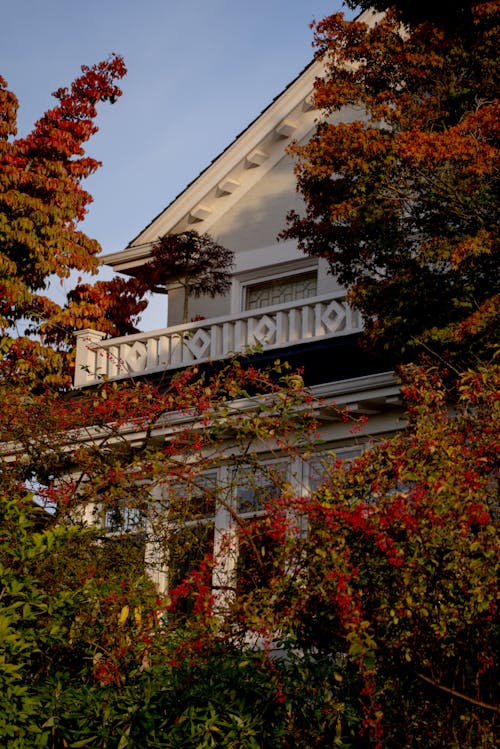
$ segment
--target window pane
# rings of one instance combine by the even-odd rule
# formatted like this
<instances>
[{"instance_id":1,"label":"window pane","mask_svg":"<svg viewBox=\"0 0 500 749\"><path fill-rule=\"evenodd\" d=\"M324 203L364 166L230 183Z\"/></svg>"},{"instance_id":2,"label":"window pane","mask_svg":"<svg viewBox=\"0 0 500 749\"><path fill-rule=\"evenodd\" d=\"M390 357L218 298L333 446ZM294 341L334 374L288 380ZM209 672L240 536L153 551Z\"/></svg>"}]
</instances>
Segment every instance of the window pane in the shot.
<instances>
[{"instance_id":1,"label":"window pane","mask_svg":"<svg viewBox=\"0 0 500 749\"><path fill-rule=\"evenodd\" d=\"M105 515L105 526L107 530L113 533L119 533L136 532L141 529L143 522L142 512L137 508L118 505L112 509L107 511Z\"/></svg>"},{"instance_id":2,"label":"window pane","mask_svg":"<svg viewBox=\"0 0 500 749\"><path fill-rule=\"evenodd\" d=\"M197 521L213 518L215 514L217 485L215 472L194 477L192 481L184 482L166 490L169 503L169 518L171 522L178 523Z\"/></svg>"},{"instance_id":3,"label":"window pane","mask_svg":"<svg viewBox=\"0 0 500 749\"><path fill-rule=\"evenodd\" d=\"M268 518L262 517L248 520L239 533L238 559L236 572L237 578L236 588L239 595L246 594L258 589L267 587L275 576L280 573L282 568L279 545L269 526Z\"/></svg>"},{"instance_id":4,"label":"window pane","mask_svg":"<svg viewBox=\"0 0 500 749\"><path fill-rule=\"evenodd\" d=\"M285 466L282 464L265 466L254 470L248 469L241 470L237 472L236 483L236 509L239 514L248 514L262 512L266 504L274 497L278 496L281 485L285 479L286 475Z\"/></svg>"},{"instance_id":5,"label":"window pane","mask_svg":"<svg viewBox=\"0 0 500 749\"><path fill-rule=\"evenodd\" d=\"M193 520L214 517L216 505L216 474L205 474L194 481L191 489L191 493L188 499L187 515L186 519Z\"/></svg>"},{"instance_id":6,"label":"window pane","mask_svg":"<svg viewBox=\"0 0 500 749\"><path fill-rule=\"evenodd\" d=\"M357 445L346 449L342 448L337 451L333 451L319 455L311 459L308 464L309 468L309 490L312 492L316 491L328 478L328 473L334 463L339 460L348 460L356 457L363 452L363 446Z\"/></svg>"},{"instance_id":7,"label":"window pane","mask_svg":"<svg viewBox=\"0 0 500 749\"><path fill-rule=\"evenodd\" d=\"M175 587L185 580L198 566L205 557L213 552L213 544L214 528L213 523L197 523L173 532L169 544L169 588Z\"/></svg>"},{"instance_id":8,"label":"window pane","mask_svg":"<svg viewBox=\"0 0 500 749\"><path fill-rule=\"evenodd\" d=\"M172 619L180 621L183 617L191 615L194 604L193 595L180 589L175 593L175 589L188 579L193 572L198 570L202 561L213 554L214 526L212 522L201 522L192 524L173 532L169 541L168 562L168 588L175 599L175 606L171 613ZM202 579L196 583L211 586L211 571L209 565L203 572Z\"/></svg>"},{"instance_id":9,"label":"window pane","mask_svg":"<svg viewBox=\"0 0 500 749\"><path fill-rule=\"evenodd\" d=\"M216 472L195 476L190 480L165 488L168 505L169 531L166 545L168 573L168 588L176 601L171 613L174 618L189 615L194 604L194 597L186 590L177 588L190 577L193 572L199 569L202 561L213 554L214 534L214 519L216 506L217 478ZM203 581L204 585L211 586L211 573L209 565L203 574L207 576Z\"/></svg>"},{"instance_id":10,"label":"window pane","mask_svg":"<svg viewBox=\"0 0 500 749\"><path fill-rule=\"evenodd\" d=\"M257 309L278 304L282 304L304 298L312 297L317 294L317 275L316 271L309 272L249 285L246 287L245 300L245 310Z\"/></svg>"}]
</instances>

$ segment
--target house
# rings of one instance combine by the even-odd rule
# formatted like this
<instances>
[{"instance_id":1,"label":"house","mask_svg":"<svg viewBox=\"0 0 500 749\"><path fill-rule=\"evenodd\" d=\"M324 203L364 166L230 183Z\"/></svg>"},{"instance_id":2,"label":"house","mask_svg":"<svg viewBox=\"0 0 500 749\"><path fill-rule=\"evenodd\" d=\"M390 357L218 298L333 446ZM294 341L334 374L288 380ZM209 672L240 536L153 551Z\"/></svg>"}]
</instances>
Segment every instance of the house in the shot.
<instances>
[{"instance_id":1,"label":"house","mask_svg":"<svg viewBox=\"0 0 500 749\"><path fill-rule=\"evenodd\" d=\"M255 120L123 250L105 256L104 261L116 271L131 275L150 258L152 245L163 235L180 233L192 229L209 234L219 243L236 253L230 293L214 298L202 297L191 301L190 314L195 322L182 323L183 291L179 284L168 283L168 323L164 328L106 341L102 332L86 330L77 333L75 388L94 386L101 378L157 377L193 366L221 360L233 353L257 348L256 362L280 359L303 369L305 383L323 403L319 413L324 449L333 449L341 456L352 456L369 439L401 428L401 405L395 376L388 365L362 351L357 343L363 320L346 302L346 293L328 272L326 261L305 257L292 241L278 241L277 236L284 227L288 210L301 208L296 191L293 162L286 149L292 140L305 141L313 134L318 114L312 104L313 83L322 73L322 62L314 60ZM329 407L333 402L370 417L364 433L354 438ZM258 512L257 486L246 485L243 479L236 490L238 514L249 517ZM312 461L307 464L298 459L290 473L303 491L312 489L316 481ZM226 508L213 508L210 521L215 533L214 545L232 523ZM347 108L338 114L339 120L347 121L359 118L359 111ZM227 474L228 466L221 465L207 476L207 481L221 481L220 472ZM168 586L164 570L156 575L160 588ZM269 459L262 448L262 463Z\"/></svg>"}]
</instances>

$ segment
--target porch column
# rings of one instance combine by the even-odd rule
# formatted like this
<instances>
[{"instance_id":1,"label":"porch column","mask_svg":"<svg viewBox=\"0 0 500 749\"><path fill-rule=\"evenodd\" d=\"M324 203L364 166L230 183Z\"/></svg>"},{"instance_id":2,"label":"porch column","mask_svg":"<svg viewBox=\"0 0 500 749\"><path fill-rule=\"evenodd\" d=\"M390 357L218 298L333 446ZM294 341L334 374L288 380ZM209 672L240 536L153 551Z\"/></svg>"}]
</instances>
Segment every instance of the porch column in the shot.
<instances>
[{"instance_id":1,"label":"porch column","mask_svg":"<svg viewBox=\"0 0 500 749\"><path fill-rule=\"evenodd\" d=\"M84 329L75 332L76 344L74 382L75 389L95 383L98 377L97 364L97 352L100 343L106 335L104 332L88 329Z\"/></svg>"}]
</instances>

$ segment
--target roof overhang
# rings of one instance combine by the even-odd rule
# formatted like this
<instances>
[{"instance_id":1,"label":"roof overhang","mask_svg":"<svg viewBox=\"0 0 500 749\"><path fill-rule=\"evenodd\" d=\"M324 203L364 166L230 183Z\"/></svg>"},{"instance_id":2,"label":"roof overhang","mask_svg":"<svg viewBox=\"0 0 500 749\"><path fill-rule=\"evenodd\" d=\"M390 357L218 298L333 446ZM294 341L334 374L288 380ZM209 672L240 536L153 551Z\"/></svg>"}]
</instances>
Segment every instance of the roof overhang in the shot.
<instances>
[{"instance_id":1,"label":"roof overhang","mask_svg":"<svg viewBox=\"0 0 500 749\"><path fill-rule=\"evenodd\" d=\"M105 255L102 261L118 271L133 274L133 268L149 260L152 245L160 237L170 233L177 233L190 229L207 232L217 219L230 208L284 156L286 146L293 140L300 140L308 134L314 126L317 114L313 106L311 96L315 80L324 71L320 61L313 61L287 89L244 131L177 197L123 250Z\"/></svg>"},{"instance_id":2,"label":"roof overhang","mask_svg":"<svg viewBox=\"0 0 500 749\"><path fill-rule=\"evenodd\" d=\"M319 114L313 103L314 81L325 74L325 67L321 58L312 61L258 117L136 237L123 250L104 255L101 261L117 271L133 275L134 269L145 264L150 259L152 246L160 237L194 228L201 233L209 232L214 223L284 157L288 145L293 141L300 141L306 138L315 126ZM371 24L375 22L380 14L375 14L371 10L362 12L357 20Z\"/></svg>"}]
</instances>

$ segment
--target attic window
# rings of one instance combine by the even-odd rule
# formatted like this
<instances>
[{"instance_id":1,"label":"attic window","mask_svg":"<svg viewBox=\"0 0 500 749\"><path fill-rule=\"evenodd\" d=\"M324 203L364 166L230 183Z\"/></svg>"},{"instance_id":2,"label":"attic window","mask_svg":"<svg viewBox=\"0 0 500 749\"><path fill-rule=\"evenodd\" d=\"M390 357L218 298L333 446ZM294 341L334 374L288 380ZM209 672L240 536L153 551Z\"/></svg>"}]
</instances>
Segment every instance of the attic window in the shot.
<instances>
[{"instance_id":1,"label":"attic window","mask_svg":"<svg viewBox=\"0 0 500 749\"><path fill-rule=\"evenodd\" d=\"M271 279L266 281L247 285L245 289L244 302L244 306L245 310L252 310L294 301L305 298L316 296L317 292L317 272L315 270L299 274Z\"/></svg>"}]
</instances>

